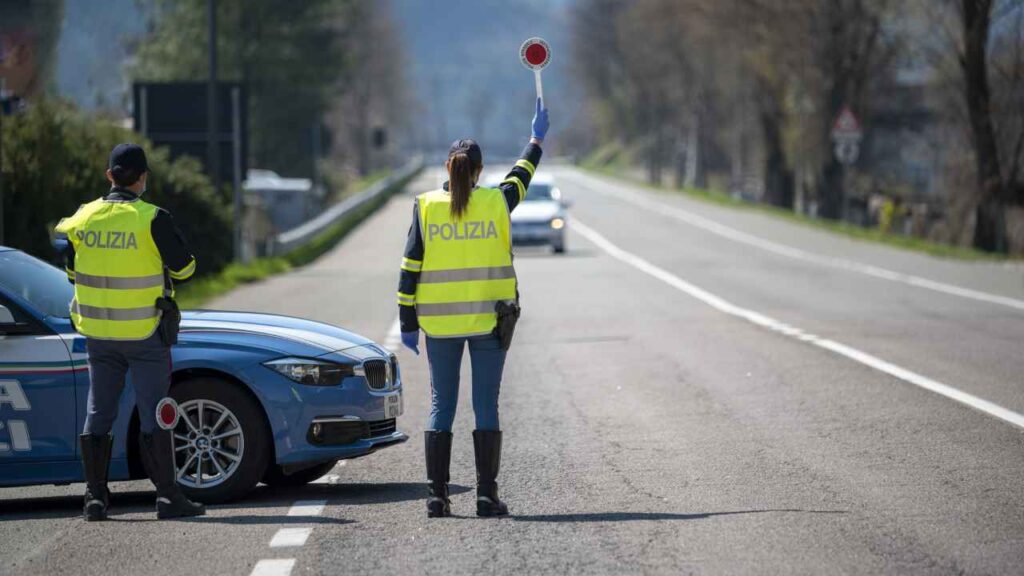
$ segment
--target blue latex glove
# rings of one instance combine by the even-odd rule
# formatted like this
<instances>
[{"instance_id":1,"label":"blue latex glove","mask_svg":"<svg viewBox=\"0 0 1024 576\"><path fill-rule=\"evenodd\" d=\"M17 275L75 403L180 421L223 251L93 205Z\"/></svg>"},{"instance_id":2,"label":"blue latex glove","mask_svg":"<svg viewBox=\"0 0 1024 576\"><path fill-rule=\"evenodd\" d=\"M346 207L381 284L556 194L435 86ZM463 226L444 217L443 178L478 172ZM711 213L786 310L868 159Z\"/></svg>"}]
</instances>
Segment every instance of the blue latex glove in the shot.
<instances>
[{"instance_id":1,"label":"blue latex glove","mask_svg":"<svg viewBox=\"0 0 1024 576\"><path fill-rule=\"evenodd\" d=\"M419 331L405 332L401 332L401 338L402 344L419 356L418 340L419 342Z\"/></svg>"},{"instance_id":2,"label":"blue latex glove","mask_svg":"<svg viewBox=\"0 0 1024 576\"><path fill-rule=\"evenodd\" d=\"M549 128L548 111L546 107L542 107L542 100L538 97L536 101L536 109L532 124L532 137L540 140L544 139Z\"/></svg>"}]
</instances>

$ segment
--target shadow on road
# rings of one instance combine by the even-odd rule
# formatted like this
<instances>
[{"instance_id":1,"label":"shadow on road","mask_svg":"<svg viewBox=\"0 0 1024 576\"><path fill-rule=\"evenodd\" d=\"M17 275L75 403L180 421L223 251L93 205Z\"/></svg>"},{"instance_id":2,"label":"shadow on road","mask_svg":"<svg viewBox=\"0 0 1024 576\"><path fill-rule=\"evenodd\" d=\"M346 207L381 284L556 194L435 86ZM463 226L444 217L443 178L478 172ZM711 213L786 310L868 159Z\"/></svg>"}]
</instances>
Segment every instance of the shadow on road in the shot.
<instances>
[{"instance_id":1,"label":"shadow on road","mask_svg":"<svg viewBox=\"0 0 1024 576\"><path fill-rule=\"evenodd\" d=\"M696 513L634 512L608 512L584 513L511 516L514 521L535 522L566 523L597 522L657 521L664 520L698 520L721 516L773 513L837 514L844 514L848 511L838 510L768 509Z\"/></svg>"},{"instance_id":2,"label":"shadow on road","mask_svg":"<svg viewBox=\"0 0 1024 576\"><path fill-rule=\"evenodd\" d=\"M246 498L235 502L210 506L211 512L238 511L238 516L209 516L193 519L189 521L235 524L346 523L350 521L318 517L292 517L271 514L263 515L250 513L257 510L286 506L297 500L327 500L330 505L367 505L421 500L426 497L426 483L341 484L312 484L300 487L278 488L262 485L253 490ZM82 496L78 495L57 496L0 500L0 522L14 521L26 519L71 518L81 515ZM112 495L111 520L117 521L120 514L153 511L155 493L151 491L119 492L115 490ZM468 492L470 487L452 484L449 492L454 495ZM143 519L121 518L120 521L147 521Z\"/></svg>"},{"instance_id":3,"label":"shadow on road","mask_svg":"<svg viewBox=\"0 0 1024 576\"><path fill-rule=\"evenodd\" d=\"M277 488L261 485L237 505L244 507L261 502L277 502L290 499L326 499L343 505L367 505L411 501L425 499L427 495L426 482L411 483L405 482L379 483L346 483L342 481L336 484L312 484L300 487L288 488ZM452 495L460 494L471 490L471 488L451 483L449 489Z\"/></svg>"}]
</instances>

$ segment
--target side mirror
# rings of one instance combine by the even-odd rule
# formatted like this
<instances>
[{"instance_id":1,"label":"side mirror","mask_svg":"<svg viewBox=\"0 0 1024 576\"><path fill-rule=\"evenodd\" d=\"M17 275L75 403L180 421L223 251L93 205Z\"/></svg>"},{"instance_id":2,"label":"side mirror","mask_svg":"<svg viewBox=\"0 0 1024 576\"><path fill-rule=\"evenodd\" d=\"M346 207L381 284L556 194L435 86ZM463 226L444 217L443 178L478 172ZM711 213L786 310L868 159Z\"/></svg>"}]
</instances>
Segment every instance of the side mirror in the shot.
<instances>
[{"instance_id":1,"label":"side mirror","mask_svg":"<svg viewBox=\"0 0 1024 576\"><path fill-rule=\"evenodd\" d=\"M563 208L570 208L574 203L574 201L570 199L563 199L560 201Z\"/></svg>"},{"instance_id":2,"label":"side mirror","mask_svg":"<svg viewBox=\"0 0 1024 576\"><path fill-rule=\"evenodd\" d=\"M33 328L30 324L17 322L12 313L6 306L0 304L0 335L7 335L30 334L34 332Z\"/></svg>"}]
</instances>

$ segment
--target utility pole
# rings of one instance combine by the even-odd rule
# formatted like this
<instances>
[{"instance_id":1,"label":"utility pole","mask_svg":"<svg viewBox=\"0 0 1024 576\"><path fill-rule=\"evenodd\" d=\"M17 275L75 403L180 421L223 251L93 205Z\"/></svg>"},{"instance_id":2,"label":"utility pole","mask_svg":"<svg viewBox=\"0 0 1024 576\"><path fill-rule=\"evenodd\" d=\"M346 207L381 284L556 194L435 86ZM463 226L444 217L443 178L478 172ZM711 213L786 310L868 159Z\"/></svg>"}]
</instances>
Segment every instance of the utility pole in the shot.
<instances>
[{"instance_id":1,"label":"utility pole","mask_svg":"<svg viewBox=\"0 0 1024 576\"><path fill-rule=\"evenodd\" d=\"M219 156L217 100L217 39L216 16L216 0L207 0L209 39L208 37L209 68L207 90L207 161L208 171L215 188L219 190L221 181Z\"/></svg>"},{"instance_id":2,"label":"utility pole","mask_svg":"<svg viewBox=\"0 0 1024 576\"><path fill-rule=\"evenodd\" d=\"M5 94L5 78L0 76L0 245L4 245L4 198L3 165L3 120L5 112L4 96ZM3 55L0 53L0 63L3 59Z\"/></svg>"},{"instance_id":3,"label":"utility pole","mask_svg":"<svg viewBox=\"0 0 1024 576\"><path fill-rule=\"evenodd\" d=\"M240 87L236 86L231 88L232 118L232 157L233 177L232 181L233 187L233 212L234 224L233 229L234 257L236 261L243 262L247 261L248 257L243 248L242 229L243 217L241 159L241 108Z\"/></svg>"}]
</instances>

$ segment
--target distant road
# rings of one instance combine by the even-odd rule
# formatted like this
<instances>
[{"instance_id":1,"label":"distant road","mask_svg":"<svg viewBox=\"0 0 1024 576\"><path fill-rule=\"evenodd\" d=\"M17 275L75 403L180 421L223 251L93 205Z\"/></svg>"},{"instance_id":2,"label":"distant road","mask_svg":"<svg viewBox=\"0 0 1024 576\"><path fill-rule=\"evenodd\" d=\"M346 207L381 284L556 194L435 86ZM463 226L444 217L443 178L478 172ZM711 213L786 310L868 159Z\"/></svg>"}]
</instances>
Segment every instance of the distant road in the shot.
<instances>
[{"instance_id":1,"label":"distant road","mask_svg":"<svg viewBox=\"0 0 1024 576\"><path fill-rule=\"evenodd\" d=\"M506 434L501 486L514 516L503 521L472 518L474 480L467 368L455 434L453 520L425 519L421 440L430 395L425 359L400 351L407 397L400 427L415 437L407 444L337 467L328 483L285 492L258 491L252 500L213 509L210 520L185 523L144 522L146 495L132 497L117 517L132 523L82 527L77 517L79 487L0 490L1 572L51 574L223 573L228 574L428 574L952 573L1019 574L1024 563L1024 429L1013 419L1024 412L1024 312L1024 267L944 260L840 237L761 214L698 202L683 196L657 193L566 167L550 168L573 205L567 256L517 248L524 314L502 385L502 421ZM437 186L439 174L429 171L332 251L306 268L234 291L213 306L301 315L339 324L383 342L393 330L398 265L412 207L412 193ZM172 538L174 557L153 547Z\"/></svg>"}]
</instances>

